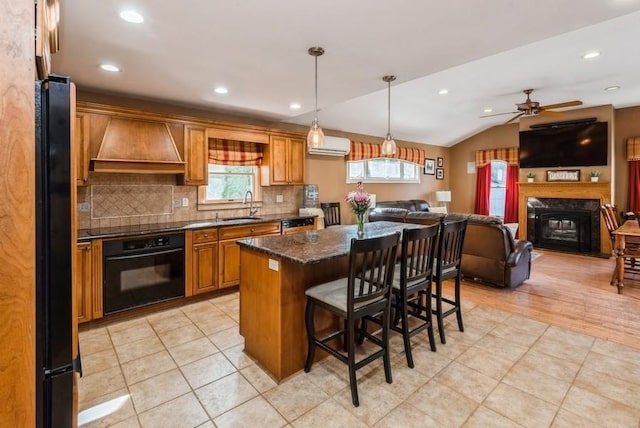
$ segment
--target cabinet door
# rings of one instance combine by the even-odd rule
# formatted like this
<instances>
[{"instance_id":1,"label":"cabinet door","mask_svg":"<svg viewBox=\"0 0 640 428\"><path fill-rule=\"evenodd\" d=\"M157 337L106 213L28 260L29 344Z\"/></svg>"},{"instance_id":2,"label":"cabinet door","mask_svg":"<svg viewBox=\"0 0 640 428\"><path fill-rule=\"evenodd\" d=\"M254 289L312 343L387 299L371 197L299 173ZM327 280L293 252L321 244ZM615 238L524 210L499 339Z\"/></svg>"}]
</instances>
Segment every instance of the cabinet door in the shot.
<instances>
[{"instance_id":1,"label":"cabinet door","mask_svg":"<svg viewBox=\"0 0 640 428\"><path fill-rule=\"evenodd\" d=\"M231 240L220 241L219 251L220 275L219 288L223 288L238 285L240 277L240 248L235 239Z\"/></svg>"},{"instance_id":2,"label":"cabinet door","mask_svg":"<svg viewBox=\"0 0 640 428\"><path fill-rule=\"evenodd\" d=\"M208 174L207 167L208 165L206 129L204 127L189 125L185 125L184 148L186 167L184 177L184 184L189 185L206 185L208 180Z\"/></svg>"},{"instance_id":3,"label":"cabinet door","mask_svg":"<svg viewBox=\"0 0 640 428\"><path fill-rule=\"evenodd\" d=\"M79 243L77 246L74 279L74 283L77 306L78 323L83 323L92 319L92 309L91 305L92 299L91 293L92 287L92 260L91 243Z\"/></svg>"},{"instance_id":4,"label":"cabinet door","mask_svg":"<svg viewBox=\"0 0 640 428\"><path fill-rule=\"evenodd\" d=\"M271 184L288 184L288 168L287 164L288 146L288 138L273 136L270 140L270 150Z\"/></svg>"},{"instance_id":5,"label":"cabinet door","mask_svg":"<svg viewBox=\"0 0 640 428\"><path fill-rule=\"evenodd\" d=\"M216 242L210 242L206 243L193 245L192 264L192 294L194 295L211 291L217 289L218 243Z\"/></svg>"},{"instance_id":6,"label":"cabinet door","mask_svg":"<svg viewBox=\"0 0 640 428\"><path fill-rule=\"evenodd\" d=\"M304 160L306 144L305 140L296 138L291 138L289 141L288 161L287 162L289 168L288 173L288 182L291 184L304 184L304 168L305 158Z\"/></svg>"},{"instance_id":7,"label":"cabinet door","mask_svg":"<svg viewBox=\"0 0 640 428\"><path fill-rule=\"evenodd\" d=\"M89 175L89 164L90 160L89 149L89 116L85 114L76 114L75 121L75 126L73 132L75 156L76 178L76 182L78 186L84 186L88 185Z\"/></svg>"}]
</instances>

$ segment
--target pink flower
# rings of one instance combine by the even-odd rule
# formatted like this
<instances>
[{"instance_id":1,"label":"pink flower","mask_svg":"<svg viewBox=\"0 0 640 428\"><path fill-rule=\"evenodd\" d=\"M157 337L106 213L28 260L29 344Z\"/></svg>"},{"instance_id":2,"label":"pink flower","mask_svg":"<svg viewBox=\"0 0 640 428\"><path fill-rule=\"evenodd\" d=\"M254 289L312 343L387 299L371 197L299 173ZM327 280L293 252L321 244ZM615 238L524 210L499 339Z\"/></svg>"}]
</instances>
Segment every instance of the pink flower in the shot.
<instances>
[{"instance_id":1,"label":"pink flower","mask_svg":"<svg viewBox=\"0 0 640 428\"><path fill-rule=\"evenodd\" d=\"M371 204L370 195L362 188L362 184L358 183L357 191L353 191L348 193L344 199L350 206L351 210L356 214L361 214L365 213L369 208Z\"/></svg>"}]
</instances>

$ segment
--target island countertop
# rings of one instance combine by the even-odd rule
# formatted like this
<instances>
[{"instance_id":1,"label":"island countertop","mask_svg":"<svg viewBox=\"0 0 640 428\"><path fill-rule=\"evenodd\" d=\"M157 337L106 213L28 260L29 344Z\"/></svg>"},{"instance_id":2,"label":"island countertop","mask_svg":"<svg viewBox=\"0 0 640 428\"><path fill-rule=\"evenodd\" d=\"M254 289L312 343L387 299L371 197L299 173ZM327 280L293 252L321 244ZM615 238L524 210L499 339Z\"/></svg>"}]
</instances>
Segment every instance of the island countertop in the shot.
<instances>
[{"instance_id":1,"label":"island countertop","mask_svg":"<svg viewBox=\"0 0 640 428\"><path fill-rule=\"evenodd\" d=\"M315 231L310 231L280 236L251 238L237 241L241 248L245 248L271 255L296 263L305 264L312 264L331 259L342 257L349 254L351 239L357 238L357 229L355 225L333 226L329 228ZM398 232L408 227L420 227L420 225L384 221L365 223L365 232L363 238L371 238Z\"/></svg>"}]
</instances>

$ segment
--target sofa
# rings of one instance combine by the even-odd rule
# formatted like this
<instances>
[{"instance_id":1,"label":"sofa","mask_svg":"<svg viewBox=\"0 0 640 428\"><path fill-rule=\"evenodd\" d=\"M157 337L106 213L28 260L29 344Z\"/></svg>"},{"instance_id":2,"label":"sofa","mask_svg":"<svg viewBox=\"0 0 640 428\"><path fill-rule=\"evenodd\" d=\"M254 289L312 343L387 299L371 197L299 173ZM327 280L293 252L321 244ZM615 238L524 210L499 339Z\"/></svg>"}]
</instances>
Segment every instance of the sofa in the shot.
<instances>
[{"instance_id":1,"label":"sofa","mask_svg":"<svg viewBox=\"0 0 640 428\"><path fill-rule=\"evenodd\" d=\"M503 223L501 219L496 217L472 214L452 213L446 214L442 213L428 212L429 204L425 201L410 200L412 201L388 201L378 202L375 207L369 211L369 221L392 221L409 223L430 224L442 221L454 221L467 219L468 223L463 249L462 264L461 268L463 277L498 287L516 287L530 278L532 243L525 240L515 240L510 231ZM410 209L405 207L426 208L426 209ZM403 202L394 207L393 202Z\"/></svg>"}]
</instances>

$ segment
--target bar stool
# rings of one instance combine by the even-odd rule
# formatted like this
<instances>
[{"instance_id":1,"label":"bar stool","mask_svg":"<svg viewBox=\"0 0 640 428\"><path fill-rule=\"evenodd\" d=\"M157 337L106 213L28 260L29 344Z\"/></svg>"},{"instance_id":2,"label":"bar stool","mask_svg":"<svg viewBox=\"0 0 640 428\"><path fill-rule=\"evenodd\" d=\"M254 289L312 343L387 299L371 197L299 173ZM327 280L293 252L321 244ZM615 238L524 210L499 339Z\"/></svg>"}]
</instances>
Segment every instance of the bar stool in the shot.
<instances>
[{"instance_id":1,"label":"bar stool","mask_svg":"<svg viewBox=\"0 0 640 428\"><path fill-rule=\"evenodd\" d=\"M330 203L321 203L320 206L324 214L324 226L328 227L341 224L340 206L340 202L332 202Z\"/></svg>"},{"instance_id":2,"label":"bar stool","mask_svg":"<svg viewBox=\"0 0 640 428\"><path fill-rule=\"evenodd\" d=\"M441 343L446 344L444 328L444 318L455 313L456 314L459 331L464 332L461 308L460 288L461 278L461 269L462 251L467 224L467 220L443 222L439 239L438 249L434 266L434 274L433 278L435 285L435 291L432 296L435 297L435 308L432 312L436 315ZM443 297L442 292L442 287L443 281L454 278L454 297ZM447 310L443 310L443 302L450 306Z\"/></svg>"},{"instance_id":3,"label":"bar stool","mask_svg":"<svg viewBox=\"0 0 640 428\"><path fill-rule=\"evenodd\" d=\"M383 358L386 383L391 383L392 379L388 341L391 294L391 286L400 234L400 233L367 239L351 239L348 277L314 286L306 290L307 301L305 312L305 323L308 340L308 351L304 369L308 373L313 363L316 345L348 365L353 406L359 406L356 375L356 370L381 357ZM364 317L382 312L382 339L371 336L367 336L380 349L355 362L355 343L356 323ZM343 329L332 332L323 337L315 337L314 315L316 308L321 308L332 313L345 320ZM346 342L346 355L341 348L329 346L328 342L340 337Z\"/></svg>"},{"instance_id":4,"label":"bar stool","mask_svg":"<svg viewBox=\"0 0 640 428\"><path fill-rule=\"evenodd\" d=\"M396 265L392 290L394 298L392 305L394 312L394 320L389 329L402 333L407 364L410 368L414 368L410 338L426 329L431 350L435 352L436 348L433 330L431 305L432 301L432 280L434 259L438 242L438 234L440 227L440 223L435 223L423 228L404 228L402 237L400 263ZM361 327L359 341L362 342L363 336L367 329L367 321L372 321L381 325L383 320L379 317L369 316L364 318ZM418 321L411 329L409 325L409 316Z\"/></svg>"}]
</instances>

